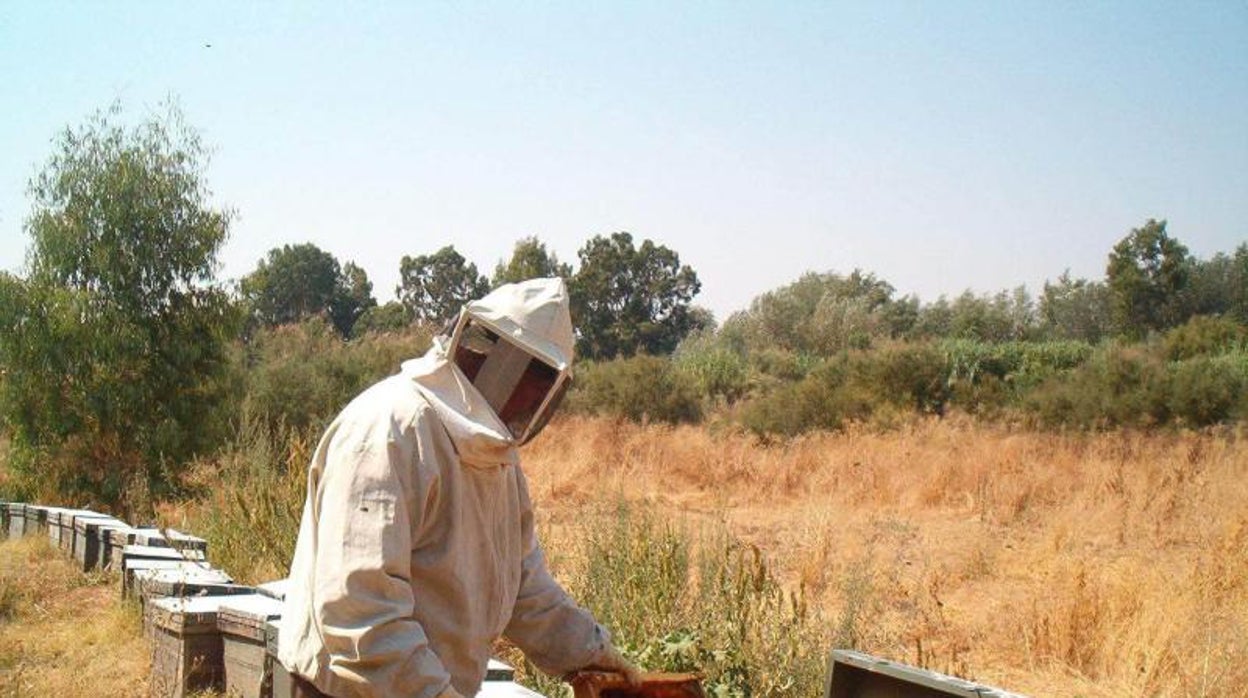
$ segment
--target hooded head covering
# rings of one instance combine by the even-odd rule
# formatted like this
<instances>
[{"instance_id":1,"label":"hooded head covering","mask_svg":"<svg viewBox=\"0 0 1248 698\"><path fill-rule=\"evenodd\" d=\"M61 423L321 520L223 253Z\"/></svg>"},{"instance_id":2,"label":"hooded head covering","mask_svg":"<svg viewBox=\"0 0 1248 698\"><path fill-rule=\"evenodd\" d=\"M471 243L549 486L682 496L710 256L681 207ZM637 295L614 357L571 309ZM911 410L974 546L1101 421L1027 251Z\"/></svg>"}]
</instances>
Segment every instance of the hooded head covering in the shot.
<instances>
[{"instance_id":1,"label":"hooded head covering","mask_svg":"<svg viewBox=\"0 0 1248 698\"><path fill-rule=\"evenodd\" d=\"M544 278L503 285L482 298L468 303L461 312L450 337L439 337L425 357L404 364L404 372L414 380L447 427L466 462L516 463L515 447L532 439L545 423L570 379L575 339L570 314L566 284L560 278ZM553 377L540 402L534 403L532 413L525 412L519 424L503 422L502 414L530 362L538 362L543 373ZM493 346L500 348L468 372L454 360L471 342L464 337L473 328Z\"/></svg>"}]
</instances>

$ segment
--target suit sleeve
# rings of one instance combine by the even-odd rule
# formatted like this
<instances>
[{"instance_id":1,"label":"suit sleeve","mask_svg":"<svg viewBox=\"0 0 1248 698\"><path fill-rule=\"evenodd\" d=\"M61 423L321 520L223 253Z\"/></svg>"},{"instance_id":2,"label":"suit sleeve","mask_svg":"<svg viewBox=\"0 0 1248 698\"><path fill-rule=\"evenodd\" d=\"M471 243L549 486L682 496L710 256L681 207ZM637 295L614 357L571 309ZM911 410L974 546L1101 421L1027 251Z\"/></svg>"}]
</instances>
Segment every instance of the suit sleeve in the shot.
<instances>
[{"instance_id":1,"label":"suit sleeve","mask_svg":"<svg viewBox=\"0 0 1248 698\"><path fill-rule=\"evenodd\" d=\"M316 494L319 507L314 602L329 659L330 684L353 696L397 696L434 697L448 686L451 677L433 650L422 625L413 618L414 600L411 572L412 537L421 513L419 473L415 448L395 433L394 427L382 424L353 428L343 424L333 436L326 468Z\"/></svg>"},{"instance_id":2,"label":"suit sleeve","mask_svg":"<svg viewBox=\"0 0 1248 698\"><path fill-rule=\"evenodd\" d=\"M518 470L522 511L521 521L525 552L522 562L521 582L511 619L503 634L521 649L529 660L546 673L557 676L592 665L604 652L610 641L609 633L586 610L579 607L551 575L547 567L544 554L536 536L532 507L523 473Z\"/></svg>"}]
</instances>

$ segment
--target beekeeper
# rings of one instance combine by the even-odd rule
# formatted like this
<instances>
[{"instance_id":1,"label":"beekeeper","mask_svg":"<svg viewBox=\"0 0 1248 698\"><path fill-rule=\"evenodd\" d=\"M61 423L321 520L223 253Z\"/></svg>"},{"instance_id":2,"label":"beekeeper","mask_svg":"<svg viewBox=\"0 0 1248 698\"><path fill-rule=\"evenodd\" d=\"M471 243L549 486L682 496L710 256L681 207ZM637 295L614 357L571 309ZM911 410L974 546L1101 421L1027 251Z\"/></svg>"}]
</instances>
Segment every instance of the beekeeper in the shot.
<instances>
[{"instance_id":1,"label":"beekeeper","mask_svg":"<svg viewBox=\"0 0 1248 698\"><path fill-rule=\"evenodd\" d=\"M608 632L573 601L549 573L536 536L532 503L516 451L542 429L570 384L574 338L566 288L561 279L538 279L501 287L463 308L448 337L439 337L423 357L403 363L401 372L374 385L349 403L323 435L310 464L306 502L293 560L279 641L279 660L296 677L296 695L446 697L473 696L482 682L494 640L506 636L540 669L554 675L589 667L619 671L635 683L638 672L611 643Z\"/></svg>"}]
</instances>

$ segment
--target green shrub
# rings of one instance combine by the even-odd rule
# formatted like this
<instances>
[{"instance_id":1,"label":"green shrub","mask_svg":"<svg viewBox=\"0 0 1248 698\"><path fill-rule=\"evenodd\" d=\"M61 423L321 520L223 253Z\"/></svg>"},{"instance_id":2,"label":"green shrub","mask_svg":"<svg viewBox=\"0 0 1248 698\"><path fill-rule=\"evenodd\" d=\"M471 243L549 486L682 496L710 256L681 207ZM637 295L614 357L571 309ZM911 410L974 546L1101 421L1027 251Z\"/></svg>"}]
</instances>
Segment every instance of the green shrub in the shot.
<instances>
[{"instance_id":1,"label":"green shrub","mask_svg":"<svg viewBox=\"0 0 1248 698\"><path fill-rule=\"evenodd\" d=\"M873 402L913 408L916 412L930 414L943 414L950 396L949 383L949 371L946 357L938 348L930 344L891 344L872 351L851 353L849 363L850 383L859 387L859 393L870 395Z\"/></svg>"},{"instance_id":2,"label":"green shrub","mask_svg":"<svg viewBox=\"0 0 1248 698\"><path fill-rule=\"evenodd\" d=\"M775 348L756 351L748 355L748 360L751 370L758 376L782 380L795 381L804 378L813 370L822 364L825 359L809 354L801 354L786 350Z\"/></svg>"},{"instance_id":3,"label":"green shrub","mask_svg":"<svg viewBox=\"0 0 1248 698\"><path fill-rule=\"evenodd\" d=\"M1186 323L1174 328L1166 333L1163 340L1163 349L1167 359L1174 361L1224 353L1244 346L1248 331L1244 326L1228 318L1205 316L1195 316Z\"/></svg>"},{"instance_id":4,"label":"green shrub","mask_svg":"<svg viewBox=\"0 0 1248 698\"><path fill-rule=\"evenodd\" d=\"M749 386L749 368L747 362L737 353L704 340L683 343L673 358L677 369L691 378L699 394L709 403L724 402L730 404L741 398Z\"/></svg>"},{"instance_id":5,"label":"green shrub","mask_svg":"<svg viewBox=\"0 0 1248 698\"><path fill-rule=\"evenodd\" d=\"M703 673L708 696L821 696L829 637L820 618L808 608L801 592L786 594L756 547L744 547L719 528L696 536L684 527L659 519L651 510L620 502L613 509L590 513L582 520L582 549L570 569L556 569L571 594L609 628L624 652L650 671L690 671ZM556 696L554 681L539 680L537 686Z\"/></svg>"},{"instance_id":6,"label":"green shrub","mask_svg":"<svg viewBox=\"0 0 1248 698\"><path fill-rule=\"evenodd\" d=\"M239 409L258 416L271 428L281 425L296 429L322 427L362 390L384 377L397 372L402 361L420 355L430 346L431 333L427 329L414 327L400 334L372 334L346 342L324 320L314 319L300 323L260 331L243 350L241 376L245 396Z\"/></svg>"},{"instance_id":7,"label":"green shrub","mask_svg":"<svg viewBox=\"0 0 1248 698\"><path fill-rule=\"evenodd\" d=\"M1152 426L1168 422L1171 416L1167 403L1167 370L1164 362L1143 347L1110 345L1097 351L1088 362L1074 370L1053 376L1028 394L1025 403L1042 424L1049 426L1107 427L1126 426Z\"/></svg>"},{"instance_id":8,"label":"green shrub","mask_svg":"<svg viewBox=\"0 0 1248 698\"><path fill-rule=\"evenodd\" d=\"M873 398L870 392L857 385L850 384L847 358L840 358L826 361L799 381L780 384L760 393L746 404L740 415L741 424L759 436L788 436L819 429L841 429L847 422L866 419L871 415Z\"/></svg>"},{"instance_id":9,"label":"green shrub","mask_svg":"<svg viewBox=\"0 0 1248 698\"><path fill-rule=\"evenodd\" d=\"M578 370L568 401L569 411L629 419L636 422L653 421L672 423L696 422L703 416L697 389L689 376L677 370L670 359L643 355L630 358L584 364Z\"/></svg>"},{"instance_id":10,"label":"green shrub","mask_svg":"<svg viewBox=\"0 0 1248 698\"><path fill-rule=\"evenodd\" d=\"M1200 357L1169 364L1166 388L1167 409L1174 419L1187 426L1199 427L1228 422L1248 416L1248 353L1240 352L1214 357Z\"/></svg>"}]
</instances>

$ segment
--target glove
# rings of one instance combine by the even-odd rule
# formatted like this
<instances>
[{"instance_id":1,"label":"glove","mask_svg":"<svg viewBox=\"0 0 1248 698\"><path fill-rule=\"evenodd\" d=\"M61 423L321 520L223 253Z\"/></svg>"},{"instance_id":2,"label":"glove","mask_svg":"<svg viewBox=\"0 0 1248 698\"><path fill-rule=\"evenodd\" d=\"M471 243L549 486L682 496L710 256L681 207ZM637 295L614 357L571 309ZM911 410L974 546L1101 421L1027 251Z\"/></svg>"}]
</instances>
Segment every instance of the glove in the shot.
<instances>
[{"instance_id":1,"label":"glove","mask_svg":"<svg viewBox=\"0 0 1248 698\"><path fill-rule=\"evenodd\" d=\"M446 688L435 697L438 698L463 698L463 696L459 693L449 683Z\"/></svg>"},{"instance_id":2,"label":"glove","mask_svg":"<svg viewBox=\"0 0 1248 698\"><path fill-rule=\"evenodd\" d=\"M626 658L612 644L607 644L602 653L594 662L594 667L609 671L613 671L621 674L630 686L634 688L640 687L642 680L641 670Z\"/></svg>"}]
</instances>

